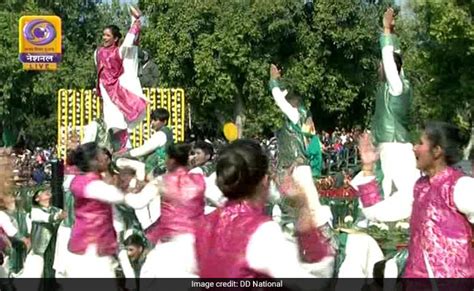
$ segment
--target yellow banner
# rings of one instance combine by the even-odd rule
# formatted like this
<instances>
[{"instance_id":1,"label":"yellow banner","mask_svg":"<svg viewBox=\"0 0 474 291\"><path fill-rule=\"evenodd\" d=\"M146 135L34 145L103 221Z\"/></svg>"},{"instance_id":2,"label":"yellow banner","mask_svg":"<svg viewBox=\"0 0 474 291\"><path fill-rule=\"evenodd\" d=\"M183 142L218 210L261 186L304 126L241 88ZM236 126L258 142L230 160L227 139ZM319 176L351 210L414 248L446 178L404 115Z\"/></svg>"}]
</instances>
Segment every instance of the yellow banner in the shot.
<instances>
[{"instance_id":1,"label":"yellow banner","mask_svg":"<svg viewBox=\"0 0 474 291\"><path fill-rule=\"evenodd\" d=\"M62 89L58 91L57 116L58 139L57 144L58 156L65 160L67 147L68 143L77 138L81 141L84 135L84 127L92 121L102 117L101 101L100 97L96 96L91 89ZM141 146L153 133L150 123L150 116L152 111L157 108L164 108L169 111L170 117L168 125L172 129L175 142L182 142L185 138L186 116L186 102L184 89L178 88L144 88L144 94L150 102L146 110L146 116L144 120L134 128L130 136L131 142L133 147Z\"/></svg>"}]
</instances>

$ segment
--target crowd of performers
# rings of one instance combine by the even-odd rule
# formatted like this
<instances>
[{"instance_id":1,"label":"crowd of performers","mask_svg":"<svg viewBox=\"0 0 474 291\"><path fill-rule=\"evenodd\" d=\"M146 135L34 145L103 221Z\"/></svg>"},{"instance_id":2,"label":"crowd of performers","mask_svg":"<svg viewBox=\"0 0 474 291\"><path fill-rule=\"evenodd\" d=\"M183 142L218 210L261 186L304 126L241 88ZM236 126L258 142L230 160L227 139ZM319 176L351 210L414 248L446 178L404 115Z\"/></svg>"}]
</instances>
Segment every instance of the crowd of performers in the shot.
<instances>
[{"instance_id":1,"label":"crowd of performers","mask_svg":"<svg viewBox=\"0 0 474 291\"><path fill-rule=\"evenodd\" d=\"M141 147L129 149L127 129L142 118L146 102L133 72L136 43L140 27L139 12L132 10L135 20L122 45L118 46L120 34L114 25L104 29L104 45L96 53L100 93L104 101L104 119L88 124L83 141L68 151L65 173L63 210L51 205L51 189L46 186L36 191L32 199L33 206L29 214L18 208L9 188L8 167L4 166L0 204L0 226L4 238L1 247L5 255L1 277L32 278L48 277L65 278L199 278L372 278L377 271L385 277L430 278L474 278L474 250L471 245L474 216L474 180L452 166L460 160L465 141L458 127L442 122L427 123L418 143L414 147L409 141L408 133L411 86L404 73L397 40L393 33L394 13L390 8L384 15L384 32L380 39L382 55L380 85L377 95L372 133L363 133L359 145L363 169L352 182L361 200L362 211L367 221L386 222L409 218L410 236L408 247L392 257L386 258L375 240L365 233L333 228L331 209L321 204L311 169L308 149L314 137L314 124L300 97L283 84L278 67L271 65L269 88L275 102L286 120L278 135L279 156L275 170L270 167L268 157L258 142L248 139L239 139L225 146L215 159L212 145L202 141L191 144L173 142L172 130L168 126L169 112L161 107L153 111L150 118L154 133ZM292 217L292 223L279 224L282 214ZM154 288L141 285L140 289Z\"/></svg>"}]
</instances>

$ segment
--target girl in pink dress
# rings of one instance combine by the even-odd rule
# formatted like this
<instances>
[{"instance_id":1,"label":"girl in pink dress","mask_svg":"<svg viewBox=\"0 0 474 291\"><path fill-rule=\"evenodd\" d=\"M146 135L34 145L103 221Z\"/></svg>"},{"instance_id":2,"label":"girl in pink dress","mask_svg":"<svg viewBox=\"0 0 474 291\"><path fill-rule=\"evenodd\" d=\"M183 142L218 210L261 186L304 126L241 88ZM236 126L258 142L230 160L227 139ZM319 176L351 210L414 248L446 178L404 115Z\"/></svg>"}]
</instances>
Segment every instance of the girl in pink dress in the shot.
<instances>
[{"instance_id":1,"label":"girl in pink dress","mask_svg":"<svg viewBox=\"0 0 474 291\"><path fill-rule=\"evenodd\" d=\"M104 121L108 130L112 130L114 136L114 140L119 143L121 152L128 147L128 129L131 129L145 117L147 102L145 97L137 74L138 66L138 49L136 45L140 30L140 13L132 17L132 25L121 45L119 45L121 34L117 26L113 25L107 26L103 32L103 46L96 50L95 55L95 61L97 68L97 94L102 97L103 107Z\"/></svg>"},{"instance_id":2,"label":"girl in pink dress","mask_svg":"<svg viewBox=\"0 0 474 291\"><path fill-rule=\"evenodd\" d=\"M332 259L333 251L325 236L318 227L311 205L308 201L318 197L308 197L304 194L298 194L294 197L299 209L299 216L297 224L298 246L287 239L277 222L272 221L271 217L265 214L265 206L269 190L268 159L257 142L250 140L238 140L227 146L218 158L216 170L217 175L216 184L228 200L225 205L217 209L204 217L201 223L197 224L196 237L196 254L199 277L206 278L308 278L319 276L323 268L328 268L324 261ZM329 275L332 271L332 266L329 266Z\"/></svg>"},{"instance_id":3,"label":"girl in pink dress","mask_svg":"<svg viewBox=\"0 0 474 291\"><path fill-rule=\"evenodd\" d=\"M377 158L374 148L368 135L362 137L360 148L366 182L359 187L360 197L364 207L382 211L396 212L404 208L410 209L410 239L408 247L409 254L403 276L407 278L474 278L474 250L471 246L472 234L471 223L474 223L474 178L466 176L452 166L460 160L464 141L458 128L449 124L441 122L435 122L427 124L419 142L414 148L418 168L426 174L416 182L413 191L413 195L410 199L398 200L398 205L385 205L381 198L378 187L373 176L373 165Z\"/></svg>"},{"instance_id":4,"label":"girl in pink dress","mask_svg":"<svg viewBox=\"0 0 474 291\"><path fill-rule=\"evenodd\" d=\"M118 252L116 233L113 223L113 211L112 204L129 203L129 198L133 198L134 194L125 194L116 187L105 182L101 173L108 171L110 160L104 151L94 143L86 143L77 148L74 155L73 162L80 172L73 179L69 187L74 197L74 204L75 220L72 228L68 246L69 253L66 265L66 271L69 278L115 278L115 256Z\"/></svg>"}]
</instances>

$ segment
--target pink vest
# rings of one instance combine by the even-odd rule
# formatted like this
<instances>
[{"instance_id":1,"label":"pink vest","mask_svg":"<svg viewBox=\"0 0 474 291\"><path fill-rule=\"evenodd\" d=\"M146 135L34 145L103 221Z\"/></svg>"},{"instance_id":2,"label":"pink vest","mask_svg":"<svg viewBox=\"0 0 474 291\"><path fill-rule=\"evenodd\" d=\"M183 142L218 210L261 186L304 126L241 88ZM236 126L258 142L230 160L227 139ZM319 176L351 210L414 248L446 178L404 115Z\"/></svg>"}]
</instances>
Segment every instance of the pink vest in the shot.
<instances>
[{"instance_id":1,"label":"pink vest","mask_svg":"<svg viewBox=\"0 0 474 291\"><path fill-rule=\"evenodd\" d=\"M196 252L200 278L262 278L266 276L251 269L246 260L246 254L247 246L252 235L260 225L272 219L264 213L264 209L251 204L247 201L230 201L224 207L220 208L205 216L202 222L197 225L196 234Z\"/></svg>"},{"instance_id":2,"label":"pink vest","mask_svg":"<svg viewBox=\"0 0 474 291\"><path fill-rule=\"evenodd\" d=\"M180 234L193 233L197 221L199 221L204 214L205 200L204 194L205 188L204 176L200 174L190 174L186 168L182 167L169 174L164 176L165 188L166 189L161 202L161 214L159 220L146 230L146 236L154 245L160 241L164 241L176 235Z\"/></svg>"},{"instance_id":3,"label":"pink vest","mask_svg":"<svg viewBox=\"0 0 474 291\"><path fill-rule=\"evenodd\" d=\"M119 47L115 45L108 47L102 47L98 49L97 54L98 82L97 87L97 91L100 97L101 95L99 83L103 85L113 103L118 107L124 116L127 122L133 122L141 116L146 108L146 101L122 86L119 81L119 78L124 72L123 62L119 54Z\"/></svg>"},{"instance_id":4,"label":"pink vest","mask_svg":"<svg viewBox=\"0 0 474 291\"><path fill-rule=\"evenodd\" d=\"M474 251L471 247L472 231L471 226L466 217L456 209L453 199L453 194L456 183L463 174L455 169L449 167L430 180L428 176L420 178L415 185L413 209L410 221L411 233L409 248L409 255L404 275L407 278L428 278L428 273L424 262L423 251L428 255L428 260L436 278L465 278L474 277Z\"/></svg>"},{"instance_id":5,"label":"pink vest","mask_svg":"<svg viewBox=\"0 0 474 291\"><path fill-rule=\"evenodd\" d=\"M87 185L94 181L101 180L101 176L97 173L86 173L88 174L79 175L74 178L71 184L71 191L74 196L75 221L72 230L68 248L73 253L80 254L84 254L87 248L91 244L96 244L99 256L105 256L116 255L118 248L115 230L113 226L113 211L111 205L97 200L86 198L84 191Z\"/></svg>"}]
</instances>

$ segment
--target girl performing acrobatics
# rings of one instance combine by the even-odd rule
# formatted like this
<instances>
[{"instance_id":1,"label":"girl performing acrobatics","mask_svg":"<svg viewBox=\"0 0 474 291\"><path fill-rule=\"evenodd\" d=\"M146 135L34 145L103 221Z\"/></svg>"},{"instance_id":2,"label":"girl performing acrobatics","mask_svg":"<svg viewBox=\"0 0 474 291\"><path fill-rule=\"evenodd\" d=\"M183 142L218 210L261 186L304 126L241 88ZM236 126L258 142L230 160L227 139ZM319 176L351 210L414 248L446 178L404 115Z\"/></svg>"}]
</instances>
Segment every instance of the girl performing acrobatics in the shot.
<instances>
[{"instance_id":1,"label":"girl performing acrobatics","mask_svg":"<svg viewBox=\"0 0 474 291\"><path fill-rule=\"evenodd\" d=\"M95 55L95 61L97 68L98 83L97 84L97 94L102 97L104 119L107 129L112 131L115 141L118 145L119 150L122 151L127 148L128 138L128 129L133 127L145 117L147 102L142 90L137 74L138 63L137 42L141 24L140 19L141 13L134 8L131 8L132 20L132 24L122 44L119 45L121 35L118 27L114 25L110 25L105 28L103 32L103 46L96 50Z\"/></svg>"}]
</instances>

